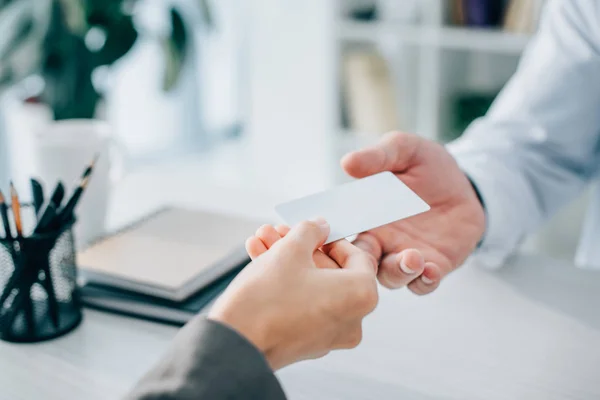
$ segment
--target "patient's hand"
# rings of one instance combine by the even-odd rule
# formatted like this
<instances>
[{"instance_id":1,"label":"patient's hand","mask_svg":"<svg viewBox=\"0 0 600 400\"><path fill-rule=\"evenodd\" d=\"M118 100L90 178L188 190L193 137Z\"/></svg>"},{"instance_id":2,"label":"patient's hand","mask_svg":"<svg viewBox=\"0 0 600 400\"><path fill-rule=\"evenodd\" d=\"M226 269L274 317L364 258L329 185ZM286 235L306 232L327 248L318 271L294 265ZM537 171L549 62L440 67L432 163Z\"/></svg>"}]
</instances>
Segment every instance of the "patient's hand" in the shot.
<instances>
[{"instance_id":1,"label":"patient's hand","mask_svg":"<svg viewBox=\"0 0 600 400\"><path fill-rule=\"evenodd\" d=\"M283 228L278 231L267 226L260 229L257 236L247 242L253 256L260 255L242 270L214 305L208 317L232 328L253 343L265 356L271 367L275 370L300 360L320 357L335 349L344 349L356 347L362 339L362 319L375 308L378 300L375 259L346 240L342 240L323 246L330 232L328 223L322 219L303 223L290 230ZM320 268L316 265L319 258Z\"/></svg>"},{"instance_id":2,"label":"patient's hand","mask_svg":"<svg viewBox=\"0 0 600 400\"><path fill-rule=\"evenodd\" d=\"M283 225L278 225L276 228L271 225L263 225L256 231L255 235L249 238L246 242L246 250L253 261L268 250L278 241L287 235L290 231L290 227ZM313 260L318 268L330 268L334 269L340 267L336 262L326 255L320 250L316 250L313 255Z\"/></svg>"}]
</instances>

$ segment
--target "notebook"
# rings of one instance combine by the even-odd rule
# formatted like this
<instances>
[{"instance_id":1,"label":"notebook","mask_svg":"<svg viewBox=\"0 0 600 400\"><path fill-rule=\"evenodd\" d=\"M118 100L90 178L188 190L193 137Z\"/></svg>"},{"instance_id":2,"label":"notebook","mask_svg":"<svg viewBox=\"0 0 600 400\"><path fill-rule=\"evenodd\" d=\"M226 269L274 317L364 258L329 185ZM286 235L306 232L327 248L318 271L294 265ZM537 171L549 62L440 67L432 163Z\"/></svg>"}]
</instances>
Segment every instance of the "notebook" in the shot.
<instances>
[{"instance_id":1,"label":"notebook","mask_svg":"<svg viewBox=\"0 0 600 400\"><path fill-rule=\"evenodd\" d=\"M80 288L79 292L82 303L89 308L112 312L138 318L181 326L185 324L195 316L199 314L207 314L214 302L237 275L241 269L237 269L222 277L183 302L174 302L145 295L141 295L118 289L92 284L87 284Z\"/></svg>"},{"instance_id":2,"label":"notebook","mask_svg":"<svg viewBox=\"0 0 600 400\"><path fill-rule=\"evenodd\" d=\"M244 247L245 239L254 233L260 224L251 220L212 212L194 211L176 208L169 208L158 212L110 236L98 241L78 254L79 275L85 284L99 285L163 299L175 302L182 302L229 272L250 261Z\"/></svg>"}]
</instances>

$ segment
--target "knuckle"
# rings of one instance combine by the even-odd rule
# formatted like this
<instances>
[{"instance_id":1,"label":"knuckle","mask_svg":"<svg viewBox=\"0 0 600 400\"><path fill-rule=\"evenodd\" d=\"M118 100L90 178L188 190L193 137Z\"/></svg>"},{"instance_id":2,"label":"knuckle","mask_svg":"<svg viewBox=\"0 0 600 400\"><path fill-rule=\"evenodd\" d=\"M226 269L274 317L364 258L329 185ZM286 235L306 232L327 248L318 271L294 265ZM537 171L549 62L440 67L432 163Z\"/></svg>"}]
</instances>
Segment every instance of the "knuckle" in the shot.
<instances>
[{"instance_id":1,"label":"knuckle","mask_svg":"<svg viewBox=\"0 0 600 400\"><path fill-rule=\"evenodd\" d=\"M303 249L303 244L301 238L297 236L293 235L286 238L285 242L282 242L282 245L278 247L280 252L286 254L291 257L295 257L301 254Z\"/></svg>"},{"instance_id":2,"label":"knuckle","mask_svg":"<svg viewBox=\"0 0 600 400\"><path fill-rule=\"evenodd\" d=\"M409 133L398 131L391 131L384 135L385 139L390 142L397 145L401 145L410 140L414 138L416 135Z\"/></svg>"},{"instance_id":3,"label":"knuckle","mask_svg":"<svg viewBox=\"0 0 600 400\"><path fill-rule=\"evenodd\" d=\"M302 221L297 225L295 235L292 235L296 237L301 237L307 235L316 235L320 234L320 230L319 226L315 223L310 221Z\"/></svg>"},{"instance_id":4,"label":"knuckle","mask_svg":"<svg viewBox=\"0 0 600 400\"><path fill-rule=\"evenodd\" d=\"M312 222L308 221L303 221L298 224L298 229L301 231L309 231L313 229L317 228L316 224Z\"/></svg>"},{"instance_id":5,"label":"knuckle","mask_svg":"<svg viewBox=\"0 0 600 400\"><path fill-rule=\"evenodd\" d=\"M378 240L373 234L369 232L365 232L360 234L353 243L357 247L368 254L370 254L377 261L376 257L380 254L380 249Z\"/></svg>"},{"instance_id":6,"label":"knuckle","mask_svg":"<svg viewBox=\"0 0 600 400\"><path fill-rule=\"evenodd\" d=\"M386 133L385 133L383 137L386 140L397 140L406 134L399 131L390 131Z\"/></svg>"}]
</instances>

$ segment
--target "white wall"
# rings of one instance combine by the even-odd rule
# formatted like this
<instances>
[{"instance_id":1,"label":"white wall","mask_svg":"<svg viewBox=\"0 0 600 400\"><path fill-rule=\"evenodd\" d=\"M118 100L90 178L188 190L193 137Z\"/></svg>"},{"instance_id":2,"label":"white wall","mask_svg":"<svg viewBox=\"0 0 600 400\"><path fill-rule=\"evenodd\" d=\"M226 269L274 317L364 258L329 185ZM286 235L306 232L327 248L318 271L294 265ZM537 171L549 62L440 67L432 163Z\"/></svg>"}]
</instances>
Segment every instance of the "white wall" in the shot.
<instances>
[{"instance_id":1,"label":"white wall","mask_svg":"<svg viewBox=\"0 0 600 400\"><path fill-rule=\"evenodd\" d=\"M250 92L249 143L253 156L253 165L247 167L255 169L257 181L273 189L278 188L291 195L302 194L328 187L333 181L332 162L332 139L335 132L338 112L336 87L337 73L335 34L336 2L319 0L292 1L286 0L252 0L247 2L248 14L251 22L249 38L249 88Z\"/></svg>"}]
</instances>

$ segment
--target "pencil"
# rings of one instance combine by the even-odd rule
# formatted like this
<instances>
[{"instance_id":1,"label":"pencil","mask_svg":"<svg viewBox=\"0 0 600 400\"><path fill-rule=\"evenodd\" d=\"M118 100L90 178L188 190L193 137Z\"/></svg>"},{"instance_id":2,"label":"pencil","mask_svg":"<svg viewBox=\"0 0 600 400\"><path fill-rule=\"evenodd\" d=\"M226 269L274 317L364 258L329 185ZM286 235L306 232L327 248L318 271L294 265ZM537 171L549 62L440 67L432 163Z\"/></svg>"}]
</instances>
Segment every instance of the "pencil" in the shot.
<instances>
[{"instance_id":1,"label":"pencil","mask_svg":"<svg viewBox=\"0 0 600 400\"><path fill-rule=\"evenodd\" d=\"M93 159L91 163L89 165L84 171L83 176L82 174L82 179L89 177L92 173L96 163L97 163L99 156L98 152L97 154L95 154Z\"/></svg>"},{"instance_id":2,"label":"pencil","mask_svg":"<svg viewBox=\"0 0 600 400\"><path fill-rule=\"evenodd\" d=\"M8 211L8 207L5 200L4 196L0 190L0 217L2 220L3 225L5 233L5 239L9 240L13 239L9 220Z\"/></svg>"},{"instance_id":3,"label":"pencil","mask_svg":"<svg viewBox=\"0 0 600 400\"><path fill-rule=\"evenodd\" d=\"M11 203L12 207L13 215L15 221L15 225L18 237L22 237L23 231L22 231L21 208L18 195L16 190L12 182L10 182Z\"/></svg>"}]
</instances>

